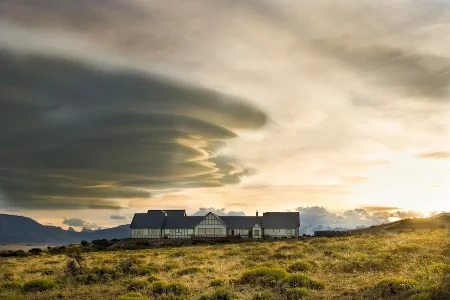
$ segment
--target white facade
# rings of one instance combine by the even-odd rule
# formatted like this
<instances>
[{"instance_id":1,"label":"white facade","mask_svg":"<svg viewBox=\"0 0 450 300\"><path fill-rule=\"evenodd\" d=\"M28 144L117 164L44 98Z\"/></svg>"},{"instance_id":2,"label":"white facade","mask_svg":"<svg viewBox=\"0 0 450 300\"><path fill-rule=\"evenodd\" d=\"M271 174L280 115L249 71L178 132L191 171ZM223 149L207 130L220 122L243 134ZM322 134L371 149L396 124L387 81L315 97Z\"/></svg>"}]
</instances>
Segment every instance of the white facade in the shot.
<instances>
[{"instance_id":1,"label":"white facade","mask_svg":"<svg viewBox=\"0 0 450 300\"><path fill-rule=\"evenodd\" d=\"M290 238L296 236L298 229L297 230L294 228L290 229L272 228L264 228L264 236L277 237L279 238L284 237Z\"/></svg>"},{"instance_id":2,"label":"white facade","mask_svg":"<svg viewBox=\"0 0 450 300\"><path fill-rule=\"evenodd\" d=\"M252 228L252 237L255 238L262 238L263 236L263 231L261 227L257 222Z\"/></svg>"},{"instance_id":3,"label":"white facade","mask_svg":"<svg viewBox=\"0 0 450 300\"><path fill-rule=\"evenodd\" d=\"M179 228L177 229L163 229L163 233L162 234L163 238L189 238L194 234L194 230L192 229Z\"/></svg>"},{"instance_id":4,"label":"white facade","mask_svg":"<svg viewBox=\"0 0 450 300\"><path fill-rule=\"evenodd\" d=\"M141 229L131 229L131 237L134 238L160 238L161 236L161 230L160 228L156 229L152 229L145 228Z\"/></svg>"},{"instance_id":5,"label":"white facade","mask_svg":"<svg viewBox=\"0 0 450 300\"><path fill-rule=\"evenodd\" d=\"M197 236L226 236L227 234L227 228L224 223L217 218L214 214L210 213L205 216L205 217L201 222L194 227L194 234Z\"/></svg>"}]
</instances>

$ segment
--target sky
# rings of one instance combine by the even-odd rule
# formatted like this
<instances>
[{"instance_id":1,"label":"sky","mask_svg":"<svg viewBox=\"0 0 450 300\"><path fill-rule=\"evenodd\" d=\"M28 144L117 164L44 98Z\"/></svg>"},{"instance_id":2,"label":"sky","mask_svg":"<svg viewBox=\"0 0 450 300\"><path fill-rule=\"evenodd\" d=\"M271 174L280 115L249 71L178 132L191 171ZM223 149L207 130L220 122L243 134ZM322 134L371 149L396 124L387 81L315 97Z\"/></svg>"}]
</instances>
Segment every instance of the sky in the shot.
<instances>
[{"instance_id":1,"label":"sky","mask_svg":"<svg viewBox=\"0 0 450 300\"><path fill-rule=\"evenodd\" d=\"M445 1L376 0L310 1L224 0L220 1L68 0L7 0L0 3L0 213L26 215L44 224L79 228L103 228L129 223L134 213L154 209L184 208L191 215L211 210L224 214L253 215L258 211L299 211L307 226L355 227L371 225L407 217L424 216L450 208L450 8Z\"/></svg>"}]
</instances>

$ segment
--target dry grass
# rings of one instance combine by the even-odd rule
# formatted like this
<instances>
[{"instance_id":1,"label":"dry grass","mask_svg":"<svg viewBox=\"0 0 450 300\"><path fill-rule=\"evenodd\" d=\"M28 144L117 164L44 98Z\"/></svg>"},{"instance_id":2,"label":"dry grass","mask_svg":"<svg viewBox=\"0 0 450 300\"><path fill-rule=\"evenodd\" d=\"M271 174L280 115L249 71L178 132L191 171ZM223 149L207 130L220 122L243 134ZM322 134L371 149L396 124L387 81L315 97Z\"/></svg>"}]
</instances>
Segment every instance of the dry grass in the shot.
<instances>
[{"instance_id":1,"label":"dry grass","mask_svg":"<svg viewBox=\"0 0 450 300\"><path fill-rule=\"evenodd\" d=\"M430 233L407 233L394 235L337 237L293 241L256 242L237 244L188 246L180 248L167 248L143 250L126 250L106 252L93 252L83 253L85 272L92 270L113 272L107 277L100 275L86 278L86 273L83 280L94 280L89 284L82 284L64 271L69 258L64 255L53 255L46 253L39 256L0 258L0 299L114 299L129 292L131 283L138 281L148 281L148 286L137 292L150 299L200 299L202 294L212 298L216 289L227 289L238 299L252 299L256 294L269 295L274 299L291 299L293 292L289 294L278 287L239 282L245 271L260 267L284 269L295 275L297 271L292 269L293 263L303 261L308 267L300 268L305 276L324 283L324 289L311 289L303 296L308 299L376 299L376 295L371 293L379 283L388 278L400 278L417 282L417 286L408 290L408 294L392 295L392 297L412 297L420 293L439 299L434 291L444 284L446 271L450 262L450 256L446 252L450 244L449 234L443 230ZM152 287L156 278L168 284L180 283L188 289L180 295L158 295L153 292ZM26 293L20 286L33 279L48 279L57 282L57 287L46 291ZM126 272L118 267L130 260L133 267ZM221 279L220 287L211 284L217 277ZM153 283L148 280L152 275ZM383 294L385 298L391 295Z\"/></svg>"}]
</instances>

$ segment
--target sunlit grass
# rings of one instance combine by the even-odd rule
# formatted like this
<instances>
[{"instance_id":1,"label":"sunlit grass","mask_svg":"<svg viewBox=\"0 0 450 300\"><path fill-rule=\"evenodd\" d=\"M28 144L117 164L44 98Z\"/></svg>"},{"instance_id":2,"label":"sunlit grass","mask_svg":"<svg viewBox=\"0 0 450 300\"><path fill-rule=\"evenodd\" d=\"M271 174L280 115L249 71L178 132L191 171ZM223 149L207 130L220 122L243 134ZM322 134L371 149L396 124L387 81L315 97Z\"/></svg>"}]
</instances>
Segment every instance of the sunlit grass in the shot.
<instances>
[{"instance_id":1,"label":"sunlit grass","mask_svg":"<svg viewBox=\"0 0 450 300\"><path fill-rule=\"evenodd\" d=\"M203 245L142 250L125 250L81 253L83 260L83 270L67 271L69 259L65 254L44 254L37 256L0 258L0 299L115 299L119 297L145 299L213 299L222 295L228 295L234 299L291 299L301 297L308 299L371 299L397 297L427 297L438 299L450 285L450 255L448 251L450 244L449 233L444 230L428 233L408 233L396 235L360 236L267 242L253 242L237 244Z\"/></svg>"}]
</instances>

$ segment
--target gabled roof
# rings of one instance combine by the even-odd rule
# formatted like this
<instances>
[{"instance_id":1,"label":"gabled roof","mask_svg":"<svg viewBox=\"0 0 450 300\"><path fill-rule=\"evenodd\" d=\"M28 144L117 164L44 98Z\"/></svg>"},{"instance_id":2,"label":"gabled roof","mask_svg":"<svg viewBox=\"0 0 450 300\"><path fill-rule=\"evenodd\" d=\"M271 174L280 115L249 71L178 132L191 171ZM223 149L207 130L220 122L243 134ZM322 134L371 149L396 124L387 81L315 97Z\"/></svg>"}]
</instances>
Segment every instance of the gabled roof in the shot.
<instances>
[{"instance_id":1,"label":"gabled roof","mask_svg":"<svg viewBox=\"0 0 450 300\"><path fill-rule=\"evenodd\" d=\"M186 211L184 210L164 210L164 213L165 211L167 217L181 217L186 216Z\"/></svg>"},{"instance_id":2,"label":"gabled roof","mask_svg":"<svg viewBox=\"0 0 450 300\"><path fill-rule=\"evenodd\" d=\"M300 227L300 216L299 212L268 212L263 214L263 218L262 225L263 228L276 228L274 229L283 228L296 228Z\"/></svg>"},{"instance_id":3,"label":"gabled roof","mask_svg":"<svg viewBox=\"0 0 450 300\"><path fill-rule=\"evenodd\" d=\"M136 213L134 216L132 221L130 225L130 228L134 228L138 229L143 228L152 228L150 229L162 228L166 215L162 210L150 210L146 213Z\"/></svg>"},{"instance_id":4,"label":"gabled roof","mask_svg":"<svg viewBox=\"0 0 450 300\"><path fill-rule=\"evenodd\" d=\"M261 225L262 223L262 217L250 216L220 216L221 219L229 229L249 229L251 228L257 223Z\"/></svg>"},{"instance_id":5,"label":"gabled roof","mask_svg":"<svg viewBox=\"0 0 450 300\"><path fill-rule=\"evenodd\" d=\"M223 225L227 227L227 226L223 220L221 219L222 217L212 212L208 212L205 216L202 216L200 220L196 223L195 224L194 226L198 225L199 223L209 215L211 214L212 215L216 217Z\"/></svg>"},{"instance_id":6,"label":"gabled roof","mask_svg":"<svg viewBox=\"0 0 450 300\"><path fill-rule=\"evenodd\" d=\"M174 229L187 228L191 229L192 228L204 218L203 216L180 216L178 215L174 216L170 215L166 217L163 225L165 229Z\"/></svg>"}]
</instances>

